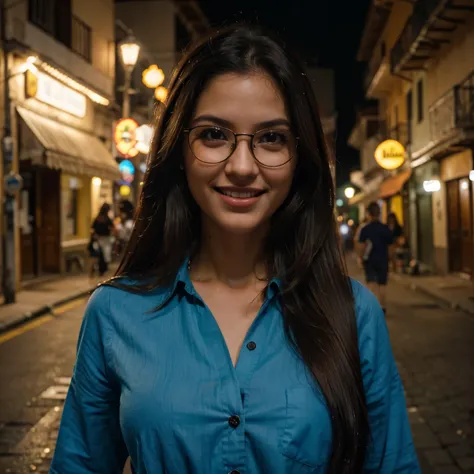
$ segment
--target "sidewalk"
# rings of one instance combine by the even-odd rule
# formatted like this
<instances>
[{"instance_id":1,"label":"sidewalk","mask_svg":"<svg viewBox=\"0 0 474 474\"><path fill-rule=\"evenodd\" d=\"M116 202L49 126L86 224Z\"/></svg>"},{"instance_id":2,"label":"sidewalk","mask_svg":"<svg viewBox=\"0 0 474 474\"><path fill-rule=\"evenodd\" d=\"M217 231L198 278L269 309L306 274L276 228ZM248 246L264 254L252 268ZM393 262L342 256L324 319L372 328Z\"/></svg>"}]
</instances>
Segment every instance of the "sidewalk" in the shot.
<instances>
[{"instance_id":1,"label":"sidewalk","mask_svg":"<svg viewBox=\"0 0 474 474\"><path fill-rule=\"evenodd\" d=\"M412 290L421 292L442 304L453 309L460 310L470 314L474 315L474 282L451 275L445 275L413 276L404 274L390 273L389 279L402 285ZM361 281L364 281L363 273L356 263L356 258L354 254L346 254L346 261L350 275L356 274Z\"/></svg>"},{"instance_id":2,"label":"sidewalk","mask_svg":"<svg viewBox=\"0 0 474 474\"><path fill-rule=\"evenodd\" d=\"M79 298L87 296L97 285L102 280L98 278L91 279L85 274L70 276L60 276L56 279L30 286L18 292L16 296L16 303L6 305L0 304L0 333L19 325L30 320L50 312L56 307ZM114 264L108 274L112 276L115 269Z\"/></svg>"},{"instance_id":3,"label":"sidewalk","mask_svg":"<svg viewBox=\"0 0 474 474\"><path fill-rule=\"evenodd\" d=\"M390 274L393 280L405 285L411 289L420 291L448 306L454 309L461 310L474 315L474 282L451 275L439 276L434 275L426 276L414 276L399 274Z\"/></svg>"}]
</instances>

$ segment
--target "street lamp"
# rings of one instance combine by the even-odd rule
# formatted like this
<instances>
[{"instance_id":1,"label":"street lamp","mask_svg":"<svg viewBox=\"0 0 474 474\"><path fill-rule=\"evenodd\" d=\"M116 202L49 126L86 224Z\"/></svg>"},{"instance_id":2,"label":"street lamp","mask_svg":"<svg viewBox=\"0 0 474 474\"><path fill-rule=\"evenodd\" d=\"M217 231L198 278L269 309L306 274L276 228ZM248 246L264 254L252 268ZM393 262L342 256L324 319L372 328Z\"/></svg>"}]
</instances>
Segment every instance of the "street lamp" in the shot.
<instances>
[{"instance_id":1,"label":"street lamp","mask_svg":"<svg viewBox=\"0 0 474 474\"><path fill-rule=\"evenodd\" d=\"M129 36L119 43L120 58L124 68L125 74L125 81L123 93L123 101L122 114L124 118L128 118L130 114L130 90L132 73L136 65L140 51L140 46L133 36Z\"/></svg>"},{"instance_id":2,"label":"street lamp","mask_svg":"<svg viewBox=\"0 0 474 474\"><path fill-rule=\"evenodd\" d=\"M162 84L165 78L164 72L155 64L153 64L143 71L142 76L142 81L146 87L154 89Z\"/></svg>"},{"instance_id":3,"label":"street lamp","mask_svg":"<svg viewBox=\"0 0 474 474\"><path fill-rule=\"evenodd\" d=\"M355 189L352 187L347 187L346 189L345 187L344 193L346 197L346 198L351 199L354 197L355 193Z\"/></svg>"}]
</instances>

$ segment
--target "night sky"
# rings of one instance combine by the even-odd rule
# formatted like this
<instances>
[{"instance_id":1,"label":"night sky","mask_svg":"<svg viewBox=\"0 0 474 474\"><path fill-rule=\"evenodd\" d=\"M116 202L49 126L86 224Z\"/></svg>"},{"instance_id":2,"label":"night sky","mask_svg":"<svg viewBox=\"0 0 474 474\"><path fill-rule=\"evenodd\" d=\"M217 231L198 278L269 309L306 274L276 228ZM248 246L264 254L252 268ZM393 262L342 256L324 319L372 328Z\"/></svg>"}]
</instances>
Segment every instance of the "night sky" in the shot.
<instances>
[{"instance_id":1,"label":"night sky","mask_svg":"<svg viewBox=\"0 0 474 474\"><path fill-rule=\"evenodd\" d=\"M358 153L347 146L346 142L354 121L355 106L363 101L362 80L363 65L357 63L355 59L368 6L370 0L200 0L201 8L214 26L218 26L244 20L262 24L272 29L285 38L292 47L300 51L310 64L333 68L336 73L336 106L338 113L337 160L337 179L339 186L347 182L350 170L358 166Z\"/></svg>"}]
</instances>

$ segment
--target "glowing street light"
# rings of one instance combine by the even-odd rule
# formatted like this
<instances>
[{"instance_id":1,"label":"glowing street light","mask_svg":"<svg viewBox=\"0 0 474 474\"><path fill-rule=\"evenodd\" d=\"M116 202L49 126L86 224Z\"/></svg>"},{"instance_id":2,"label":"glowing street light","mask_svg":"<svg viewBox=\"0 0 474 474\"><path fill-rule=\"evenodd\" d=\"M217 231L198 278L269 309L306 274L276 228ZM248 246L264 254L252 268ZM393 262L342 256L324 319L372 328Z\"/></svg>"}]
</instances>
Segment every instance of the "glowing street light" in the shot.
<instances>
[{"instance_id":1,"label":"glowing street light","mask_svg":"<svg viewBox=\"0 0 474 474\"><path fill-rule=\"evenodd\" d=\"M346 187L344 191L345 196L349 199L353 198L355 194L355 189L352 187Z\"/></svg>"},{"instance_id":2,"label":"glowing street light","mask_svg":"<svg viewBox=\"0 0 474 474\"><path fill-rule=\"evenodd\" d=\"M122 62L125 68L128 69L133 70L138 60L140 50L140 46L136 40L133 36L130 36L125 39L119 44L120 56Z\"/></svg>"},{"instance_id":3,"label":"glowing street light","mask_svg":"<svg viewBox=\"0 0 474 474\"><path fill-rule=\"evenodd\" d=\"M163 70L159 68L155 63L143 71L142 76L142 83L149 88L155 89L163 83L165 76Z\"/></svg>"},{"instance_id":4,"label":"glowing street light","mask_svg":"<svg viewBox=\"0 0 474 474\"><path fill-rule=\"evenodd\" d=\"M164 103L168 95L168 91L165 87L161 86L155 89L155 93L154 95L157 100L163 103Z\"/></svg>"}]
</instances>

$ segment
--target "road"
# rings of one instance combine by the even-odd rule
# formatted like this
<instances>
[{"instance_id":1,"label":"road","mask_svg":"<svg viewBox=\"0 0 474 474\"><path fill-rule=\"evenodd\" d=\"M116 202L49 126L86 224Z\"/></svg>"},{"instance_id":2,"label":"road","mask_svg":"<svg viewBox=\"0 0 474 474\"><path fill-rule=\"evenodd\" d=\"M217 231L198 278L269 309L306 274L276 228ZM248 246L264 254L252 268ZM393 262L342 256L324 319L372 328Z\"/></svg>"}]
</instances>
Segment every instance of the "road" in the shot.
<instances>
[{"instance_id":1,"label":"road","mask_svg":"<svg viewBox=\"0 0 474 474\"><path fill-rule=\"evenodd\" d=\"M428 297L408 289L395 281L390 287L387 319L394 351L405 388L414 437L424 474L449 474L474 473L474 393L474 353L472 341L474 334L474 317L442 307ZM0 341L0 473L20 474L35 472L47 472L53 451L64 398L74 361L77 337L84 308L84 301L80 301L59 310L57 316L38 321L35 327L20 330L8 340Z\"/></svg>"}]
</instances>

